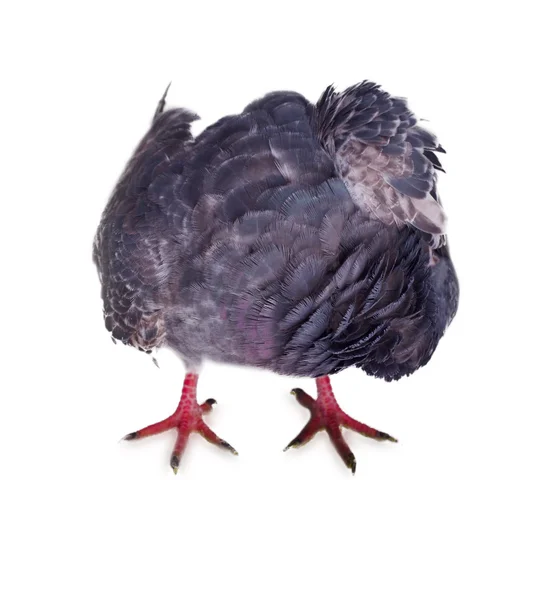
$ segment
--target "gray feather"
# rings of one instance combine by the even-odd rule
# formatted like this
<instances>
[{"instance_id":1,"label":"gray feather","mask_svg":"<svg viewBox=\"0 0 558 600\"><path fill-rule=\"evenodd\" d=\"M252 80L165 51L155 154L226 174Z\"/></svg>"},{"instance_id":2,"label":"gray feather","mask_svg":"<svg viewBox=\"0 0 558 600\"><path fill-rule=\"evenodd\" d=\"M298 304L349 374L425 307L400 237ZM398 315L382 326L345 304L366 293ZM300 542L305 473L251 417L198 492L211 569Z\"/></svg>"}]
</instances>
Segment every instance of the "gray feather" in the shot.
<instances>
[{"instance_id":1,"label":"gray feather","mask_svg":"<svg viewBox=\"0 0 558 600\"><path fill-rule=\"evenodd\" d=\"M152 125L129 162L103 214L94 243L94 259L100 275L106 325L114 338L147 351L166 344L191 365L206 359L260 367L287 374L316 377L356 365L370 374L393 380L411 372L428 361L457 308L458 285L445 241L445 217L437 198L435 172L442 167L434 152L442 151L433 135L420 128L403 100L391 97L374 84L364 83L339 94L329 87L316 106L295 92L275 92L251 103L241 114L223 118L193 139L189 128L196 115L181 109L165 111L162 100Z\"/></svg>"}]
</instances>

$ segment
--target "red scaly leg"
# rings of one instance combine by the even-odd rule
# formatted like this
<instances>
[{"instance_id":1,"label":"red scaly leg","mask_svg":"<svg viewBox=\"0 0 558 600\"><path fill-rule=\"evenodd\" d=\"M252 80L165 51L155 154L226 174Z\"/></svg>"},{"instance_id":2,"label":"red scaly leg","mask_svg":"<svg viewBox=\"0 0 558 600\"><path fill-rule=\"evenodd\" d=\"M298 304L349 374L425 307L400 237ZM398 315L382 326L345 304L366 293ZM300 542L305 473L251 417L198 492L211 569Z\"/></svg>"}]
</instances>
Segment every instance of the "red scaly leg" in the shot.
<instances>
[{"instance_id":1,"label":"red scaly leg","mask_svg":"<svg viewBox=\"0 0 558 600\"><path fill-rule=\"evenodd\" d=\"M354 455L342 436L341 427L345 427L363 435L381 441L388 440L392 442L398 442L395 438L385 433L372 428L354 419L342 411L335 398L328 375L316 379L317 391L317 400L313 399L300 388L296 388L291 391L301 405L310 410L311 416L308 422L302 430L286 447L285 451L292 447L298 447L308 442L318 431L325 430L335 448L347 467L354 473L356 469L356 461Z\"/></svg>"},{"instance_id":2,"label":"red scaly leg","mask_svg":"<svg viewBox=\"0 0 558 600\"><path fill-rule=\"evenodd\" d=\"M209 399L202 404L198 404L196 397L196 391L198 379L198 375L194 373L187 373L184 380L180 402L175 412L169 417L159 422L136 431L125 436L124 440L137 440L175 428L179 431L172 454L170 464L176 475L181 459L191 432L198 432L208 441L230 451L236 455L236 450L224 440L217 436L203 421L202 415L210 411L216 402L214 399Z\"/></svg>"}]
</instances>

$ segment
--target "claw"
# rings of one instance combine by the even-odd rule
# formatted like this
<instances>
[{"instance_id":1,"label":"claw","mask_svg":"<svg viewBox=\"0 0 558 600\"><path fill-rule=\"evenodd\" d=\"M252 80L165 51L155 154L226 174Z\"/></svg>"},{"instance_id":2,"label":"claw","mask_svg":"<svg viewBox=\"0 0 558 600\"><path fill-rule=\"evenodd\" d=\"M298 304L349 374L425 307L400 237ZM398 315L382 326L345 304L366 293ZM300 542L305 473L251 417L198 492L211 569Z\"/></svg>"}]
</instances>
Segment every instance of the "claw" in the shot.
<instances>
[{"instance_id":1,"label":"claw","mask_svg":"<svg viewBox=\"0 0 558 600\"><path fill-rule=\"evenodd\" d=\"M234 455L237 456L238 454L238 452L228 443L224 440L221 440L220 445L225 449L229 451Z\"/></svg>"},{"instance_id":2,"label":"claw","mask_svg":"<svg viewBox=\"0 0 558 600\"><path fill-rule=\"evenodd\" d=\"M170 463L170 465L175 475L178 473L179 463L180 463L179 458L177 455L172 455Z\"/></svg>"},{"instance_id":3,"label":"claw","mask_svg":"<svg viewBox=\"0 0 558 600\"><path fill-rule=\"evenodd\" d=\"M283 450L283 452L285 452L292 448L295 448L300 447L301 443L299 438L301 434L299 434L289 442L289 443Z\"/></svg>"},{"instance_id":4,"label":"claw","mask_svg":"<svg viewBox=\"0 0 558 600\"><path fill-rule=\"evenodd\" d=\"M218 403L215 399L211 398L207 400L202 404L201 403L201 408L204 413L211 411L214 404Z\"/></svg>"}]
</instances>

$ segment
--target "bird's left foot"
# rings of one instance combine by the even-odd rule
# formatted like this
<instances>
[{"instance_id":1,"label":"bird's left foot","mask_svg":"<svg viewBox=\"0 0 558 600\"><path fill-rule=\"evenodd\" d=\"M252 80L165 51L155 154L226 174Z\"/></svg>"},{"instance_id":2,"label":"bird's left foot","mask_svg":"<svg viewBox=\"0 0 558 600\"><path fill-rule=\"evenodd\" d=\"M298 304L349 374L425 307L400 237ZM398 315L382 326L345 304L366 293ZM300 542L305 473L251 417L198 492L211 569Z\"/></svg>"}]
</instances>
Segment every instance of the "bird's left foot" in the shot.
<instances>
[{"instance_id":1,"label":"bird's left foot","mask_svg":"<svg viewBox=\"0 0 558 600\"><path fill-rule=\"evenodd\" d=\"M338 453L347 467L355 474L357 460L342 436L341 427L345 427L363 435L381 441L398 442L392 436L368 426L354 419L341 410L334 396L329 378L325 376L316 379L318 393L316 401L300 388L295 388L291 392L302 406L310 410L311 414L310 420L297 436L286 446L285 451L292 447L298 447L310 441L318 431L325 430Z\"/></svg>"}]
</instances>

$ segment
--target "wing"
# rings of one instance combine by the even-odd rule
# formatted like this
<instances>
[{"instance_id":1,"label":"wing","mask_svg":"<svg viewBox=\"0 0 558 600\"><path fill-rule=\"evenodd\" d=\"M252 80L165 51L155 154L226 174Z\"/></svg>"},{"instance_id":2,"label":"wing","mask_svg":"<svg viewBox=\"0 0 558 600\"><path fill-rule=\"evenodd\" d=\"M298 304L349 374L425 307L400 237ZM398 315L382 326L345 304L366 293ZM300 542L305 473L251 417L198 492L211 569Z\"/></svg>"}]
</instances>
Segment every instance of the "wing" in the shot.
<instances>
[{"instance_id":1,"label":"wing","mask_svg":"<svg viewBox=\"0 0 558 600\"><path fill-rule=\"evenodd\" d=\"M151 128L140 143L119 181L104 211L94 242L93 257L100 276L106 326L113 338L147 351L161 344L165 335L162 309L165 303L171 267L177 255L179 246L172 237L176 224L184 219L184 208L178 200L177 190L182 183L188 145L191 140L190 123L198 117L182 108L163 112L164 97L158 108Z\"/></svg>"},{"instance_id":2,"label":"wing","mask_svg":"<svg viewBox=\"0 0 558 600\"><path fill-rule=\"evenodd\" d=\"M443 170L435 152L445 152L432 134L417 125L417 119L408 108L404 99L392 97L381 89L377 84L365 81L337 94L331 85L316 104L315 127L322 144L335 161L337 171L349 190L354 201L375 218L387 224L409 225L430 235L432 245L436 247L445 244L446 217L436 191L436 170Z\"/></svg>"}]
</instances>

